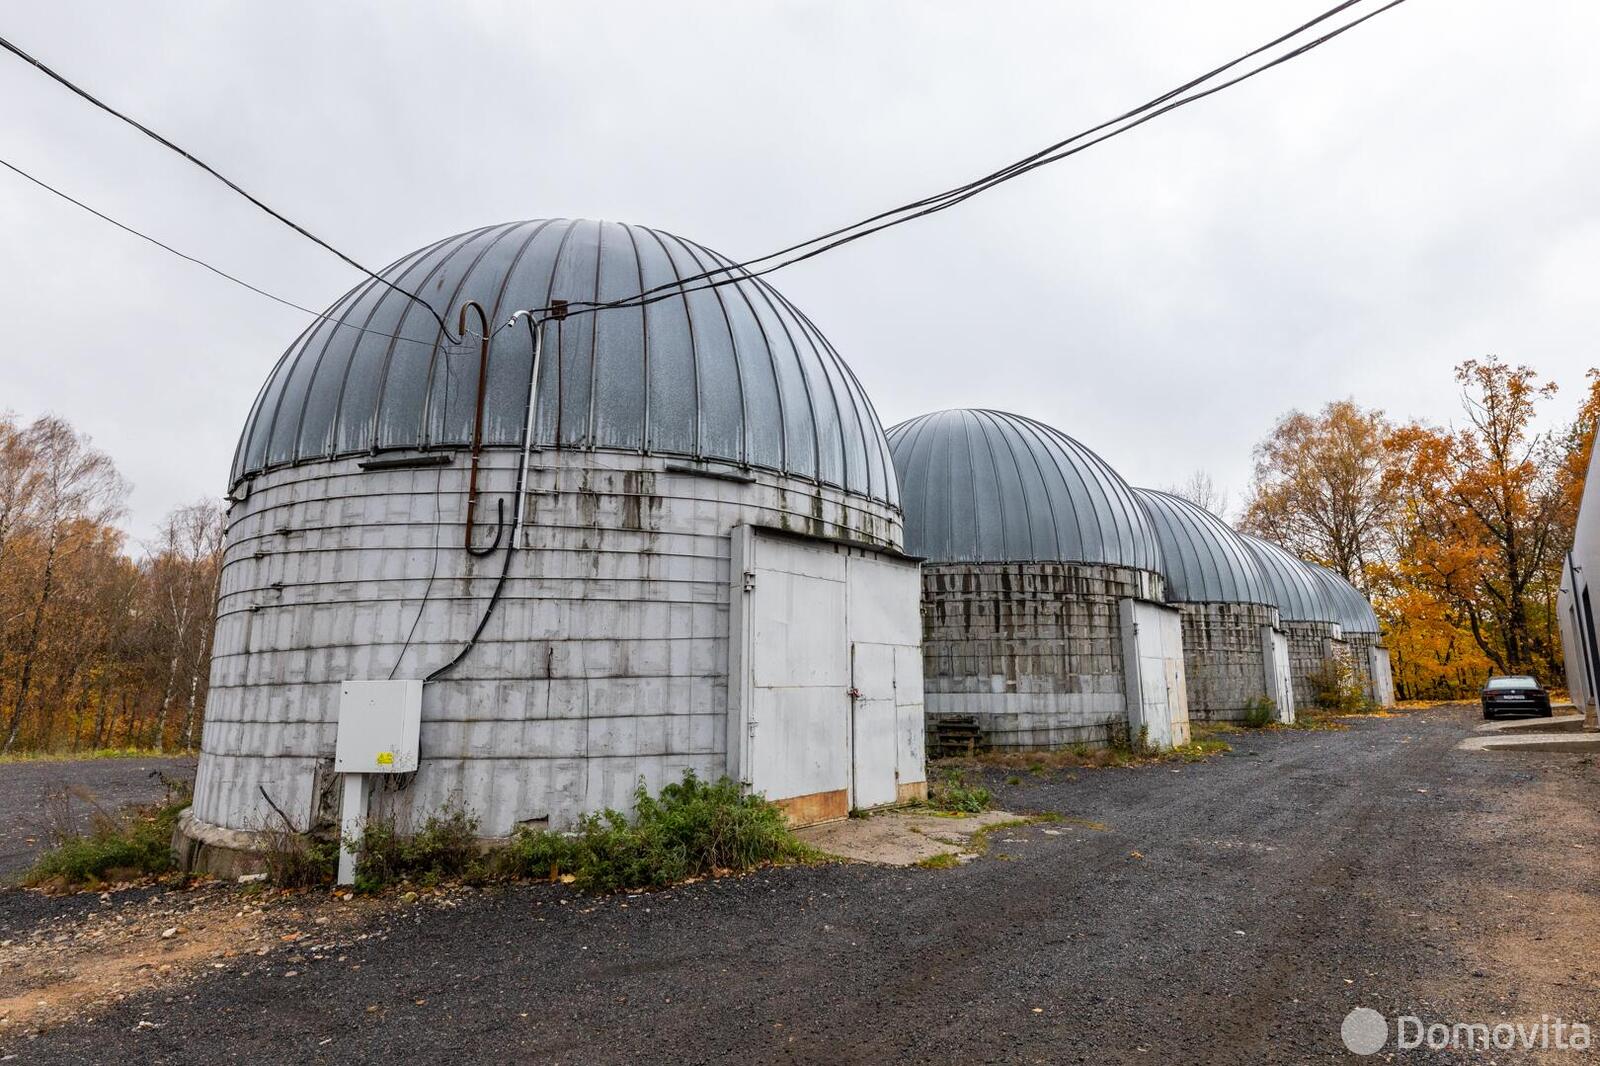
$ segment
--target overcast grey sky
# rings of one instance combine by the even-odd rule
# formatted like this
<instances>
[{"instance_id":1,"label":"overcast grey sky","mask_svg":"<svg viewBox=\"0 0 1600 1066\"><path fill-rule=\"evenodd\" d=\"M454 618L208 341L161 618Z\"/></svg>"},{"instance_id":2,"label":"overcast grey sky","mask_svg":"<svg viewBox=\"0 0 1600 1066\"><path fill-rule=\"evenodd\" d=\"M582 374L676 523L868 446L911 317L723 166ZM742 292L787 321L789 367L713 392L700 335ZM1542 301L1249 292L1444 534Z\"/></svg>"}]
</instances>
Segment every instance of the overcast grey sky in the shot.
<instances>
[{"instance_id":1,"label":"overcast grey sky","mask_svg":"<svg viewBox=\"0 0 1600 1066\"><path fill-rule=\"evenodd\" d=\"M1050 422L1097 450L1134 484L1172 484L1199 466L1241 497L1252 447L1283 411L1349 395L1399 416L1446 421L1458 410L1451 365L1488 352L1532 364L1565 388L1552 414L1570 410L1600 331L1600 198L1593 193L1600 166L1600 5L1579 0L1412 0L1307 57L945 213L851 245L770 278L820 325L861 377L885 424L957 404L1006 408ZM971 177L1140 102L1318 12L1332 0L1009 3L722 2L718 3L55 3L0 6L0 33L200 155L356 257L376 266L448 233L515 218L586 216L654 224L743 259ZM306 318L187 265L0 171L2 410L65 415L111 454L134 485L128 529L144 538L170 506L222 491L236 438L258 386ZM309 307L329 305L360 277L180 160L8 56L0 56L0 155L132 225Z\"/></svg>"}]
</instances>

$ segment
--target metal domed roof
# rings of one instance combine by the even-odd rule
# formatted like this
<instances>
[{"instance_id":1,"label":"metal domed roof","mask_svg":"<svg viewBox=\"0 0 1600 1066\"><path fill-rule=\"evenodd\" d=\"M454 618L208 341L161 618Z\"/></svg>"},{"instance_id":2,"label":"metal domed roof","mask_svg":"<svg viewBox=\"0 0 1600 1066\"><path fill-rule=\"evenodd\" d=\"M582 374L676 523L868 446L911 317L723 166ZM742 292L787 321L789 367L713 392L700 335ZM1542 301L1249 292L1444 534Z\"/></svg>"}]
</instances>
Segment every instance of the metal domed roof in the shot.
<instances>
[{"instance_id":1,"label":"metal domed roof","mask_svg":"<svg viewBox=\"0 0 1600 1066\"><path fill-rule=\"evenodd\" d=\"M1280 546L1242 532L1240 536L1253 552L1272 599L1279 608L1281 621L1339 623L1339 612L1325 584L1316 577L1310 566Z\"/></svg>"},{"instance_id":2,"label":"metal domed roof","mask_svg":"<svg viewBox=\"0 0 1600 1066\"><path fill-rule=\"evenodd\" d=\"M1134 494L1145 508L1160 544L1167 599L1172 602L1252 603L1271 606L1275 604L1253 553L1230 527L1214 514L1186 499L1160 491L1136 488Z\"/></svg>"},{"instance_id":3,"label":"metal domed roof","mask_svg":"<svg viewBox=\"0 0 1600 1066\"><path fill-rule=\"evenodd\" d=\"M1367 597L1342 576L1328 568L1316 563L1306 563L1313 573L1323 585L1339 616L1339 622L1344 633L1379 634L1379 624L1375 613Z\"/></svg>"},{"instance_id":4,"label":"metal domed roof","mask_svg":"<svg viewBox=\"0 0 1600 1066\"><path fill-rule=\"evenodd\" d=\"M782 472L894 503L897 488L880 422L852 372L808 319L763 281L748 278L743 283L679 294L647 305L573 316L546 326L534 444L546 447L613 449L712 460ZM478 381L479 344L451 345L428 310L386 284L371 280L350 291L287 350L255 402L234 459L232 481L278 465L392 449L459 448L470 443ZM729 264L718 253L659 230L614 223L564 219L516 222L474 230L434 243L385 268L384 279L424 298L449 322L467 299L480 302L495 328L519 309L545 307L554 299L589 301L619 299ZM484 390L484 444L518 446L525 420L531 358L530 333L521 327L494 332Z\"/></svg>"},{"instance_id":5,"label":"metal domed roof","mask_svg":"<svg viewBox=\"0 0 1600 1066\"><path fill-rule=\"evenodd\" d=\"M1003 562L1054 561L1113 564L1159 572L1161 554L1149 521L1127 484L1097 455L1060 431L1026 417L991 410L955 409L924 415L890 428L888 435L895 469L900 478L908 552L935 562Z\"/></svg>"}]
</instances>

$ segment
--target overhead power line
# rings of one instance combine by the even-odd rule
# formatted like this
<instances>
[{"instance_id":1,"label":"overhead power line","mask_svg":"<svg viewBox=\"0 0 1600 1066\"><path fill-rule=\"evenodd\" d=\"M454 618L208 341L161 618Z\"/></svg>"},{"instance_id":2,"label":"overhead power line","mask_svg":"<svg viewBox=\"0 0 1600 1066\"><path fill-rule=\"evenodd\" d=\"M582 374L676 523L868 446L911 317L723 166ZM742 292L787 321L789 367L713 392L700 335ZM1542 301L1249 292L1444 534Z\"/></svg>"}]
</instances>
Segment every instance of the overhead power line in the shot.
<instances>
[{"instance_id":1,"label":"overhead power line","mask_svg":"<svg viewBox=\"0 0 1600 1066\"><path fill-rule=\"evenodd\" d=\"M204 171L272 217L353 267L427 309L447 338L454 339L442 315L418 295L394 284L303 226L274 209L183 147L98 98L5 38L0 36L0 47L20 58L83 99L134 128Z\"/></svg>"},{"instance_id":2,"label":"overhead power line","mask_svg":"<svg viewBox=\"0 0 1600 1066\"><path fill-rule=\"evenodd\" d=\"M1052 144L984 176L757 258L719 267L644 290L632 296L608 301L566 301L563 314L574 315L641 306L699 291L757 278L890 228L952 208L999 185L1128 132L1160 116L1228 89L1311 51L1404 2L1392 0L1223 81L1200 88L1225 73L1290 42L1364 1L1344 0L1315 17L1253 49L1134 108ZM272 216L368 275L428 309L447 338L455 341L439 312L417 295L400 288L274 210L186 150L106 104L0 36L0 45L86 100L136 128L198 166ZM320 318L324 317L242 281L202 261L171 248L45 185L47 189L143 238L265 296ZM555 308L543 306L518 312L541 317ZM31 180L43 184L10 164L5 164Z\"/></svg>"},{"instance_id":3,"label":"overhead power line","mask_svg":"<svg viewBox=\"0 0 1600 1066\"><path fill-rule=\"evenodd\" d=\"M399 336L355 325L315 311L246 281L202 259L184 252L103 212L59 189L1 157L0 165L41 188L96 217L177 257L195 265L263 297L306 314L317 320L330 322L337 326L388 339L431 346L435 341Z\"/></svg>"},{"instance_id":4,"label":"overhead power line","mask_svg":"<svg viewBox=\"0 0 1600 1066\"><path fill-rule=\"evenodd\" d=\"M1363 0L1344 0L1306 23L1142 105L1045 148L1006 167L968 183L879 214L762 257L734 263L648 289L632 296L609 301L568 301L568 316L644 305L698 291L760 277L889 228L948 209L1023 174L1061 160L1127 132L1162 115L1228 89L1309 52L1406 1L1392 0L1238 75L1185 96L1181 95L1360 4ZM552 310L548 308L528 309L535 315Z\"/></svg>"}]
</instances>

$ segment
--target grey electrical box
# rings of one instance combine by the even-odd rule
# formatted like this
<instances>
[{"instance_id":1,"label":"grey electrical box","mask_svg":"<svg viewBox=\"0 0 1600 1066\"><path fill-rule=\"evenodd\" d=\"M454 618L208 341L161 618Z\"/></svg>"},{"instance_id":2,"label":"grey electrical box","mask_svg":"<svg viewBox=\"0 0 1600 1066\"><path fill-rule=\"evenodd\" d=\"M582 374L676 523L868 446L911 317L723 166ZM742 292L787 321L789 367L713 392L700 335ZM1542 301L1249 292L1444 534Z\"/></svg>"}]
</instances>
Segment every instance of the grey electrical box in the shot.
<instances>
[{"instance_id":1,"label":"grey electrical box","mask_svg":"<svg viewBox=\"0 0 1600 1066\"><path fill-rule=\"evenodd\" d=\"M342 683L335 756L335 772L351 774L412 772L417 769L421 706L423 682L419 680L366 680Z\"/></svg>"}]
</instances>

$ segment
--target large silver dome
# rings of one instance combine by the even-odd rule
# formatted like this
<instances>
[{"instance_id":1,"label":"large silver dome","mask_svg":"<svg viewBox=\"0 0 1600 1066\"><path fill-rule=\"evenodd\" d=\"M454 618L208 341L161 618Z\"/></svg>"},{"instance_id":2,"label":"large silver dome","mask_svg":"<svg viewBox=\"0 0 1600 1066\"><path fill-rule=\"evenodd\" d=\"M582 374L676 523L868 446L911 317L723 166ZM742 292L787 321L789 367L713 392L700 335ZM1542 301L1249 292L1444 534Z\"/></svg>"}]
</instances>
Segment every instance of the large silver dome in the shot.
<instances>
[{"instance_id":1,"label":"large silver dome","mask_svg":"<svg viewBox=\"0 0 1600 1066\"><path fill-rule=\"evenodd\" d=\"M1244 603L1275 606L1255 557L1238 535L1218 517L1190 501L1165 492L1136 488L1134 493L1147 512L1160 544L1167 599L1173 602Z\"/></svg>"},{"instance_id":2,"label":"large silver dome","mask_svg":"<svg viewBox=\"0 0 1600 1066\"><path fill-rule=\"evenodd\" d=\"M897 488L877 414L847 366L809 320L766 283L749 278L738 284L674 295L644 306L579 315L546 326L534 446L610 449L710 460L779 471L894 504ZM296 341L280 360L250 413L232 468L233 483L270 467L389 449L459 448L471 442L479 358L477 341L451 346L426 308L386 285L370 280L352 290ZM421 296L455 328L456 311L467 299L480 302L496 329L517 309L546 307L552 300L613 300L689 278L730 262L715 252L662 231L617 223L564 219L507 223L449 237L401 259L381 273L390 283ZM484 442L491 446L519 445L525 419L531 352L529 332L521 325L494 333L485 388Z\"/></svg>"},{"instance_id":3,"label":"large silver dome","mask_svg":"<svg viewBox=\"0 0 1600 1066\"><path fill-rule=\"evenodd\" d=\"M1273 600L1279 608L1280 619L1285 622L1307 622L1340 623L1340 614L1325 584L1315 576L1311 566L1278 545L1242 532L1241 537L1253 552Z\"/></svg>"},{"instance_id":4,"label":"large silver dome","mask_svg":"<svg viewBox=\"0 0 1600 1066\"><path fill-rule=\"evenodd\" d=\"M955 409L920 416L891 428L888 435L895 469L899 473L906 532L906 551L934 562L1016 562L1049 561L1110 564L1160 572L1160 552L1150 522L1128 486L1099 456L1057 429L1021 416L991 410Z\"/></svg>"},{"instance_id":5,"label":"large silver dome","mask_svg":"<svg viewBox=\"0 0 1600 1066\"><path fill-rule=\"evenodd\" d=\"M1377 617L1367 597L1343 577L1330 569L1315 563L1307 563L1315 577L1321 581L1339 617L1339 622L1344 634L1379 634L1379 627Z\"/></svg>"}]
</instances>

